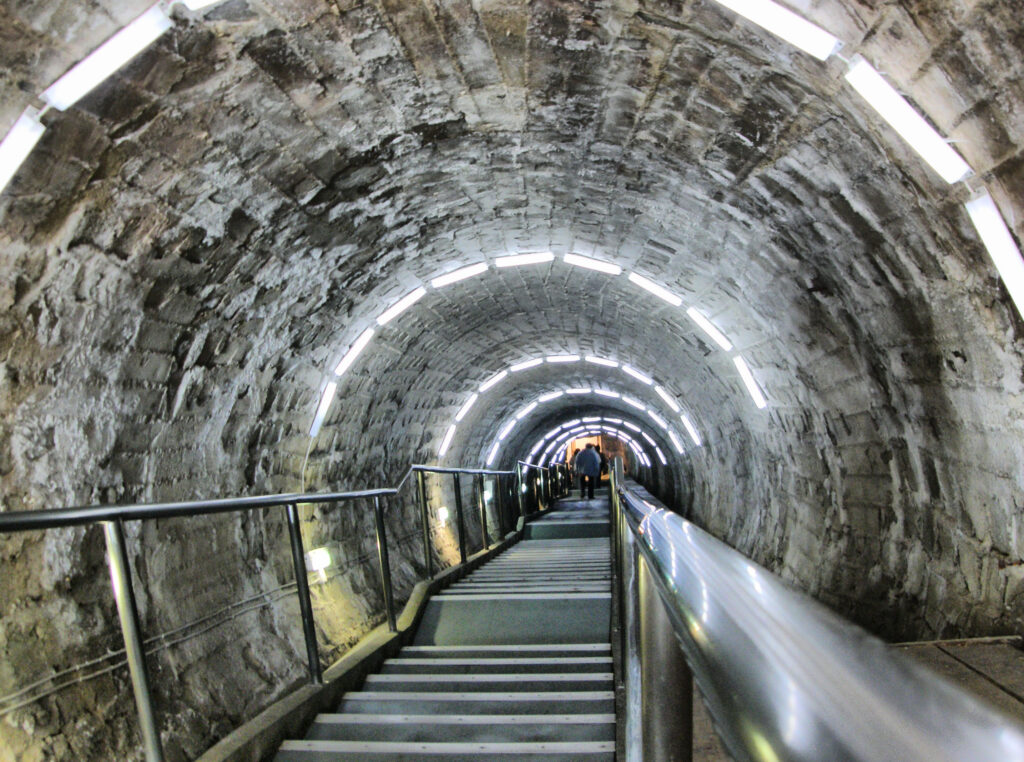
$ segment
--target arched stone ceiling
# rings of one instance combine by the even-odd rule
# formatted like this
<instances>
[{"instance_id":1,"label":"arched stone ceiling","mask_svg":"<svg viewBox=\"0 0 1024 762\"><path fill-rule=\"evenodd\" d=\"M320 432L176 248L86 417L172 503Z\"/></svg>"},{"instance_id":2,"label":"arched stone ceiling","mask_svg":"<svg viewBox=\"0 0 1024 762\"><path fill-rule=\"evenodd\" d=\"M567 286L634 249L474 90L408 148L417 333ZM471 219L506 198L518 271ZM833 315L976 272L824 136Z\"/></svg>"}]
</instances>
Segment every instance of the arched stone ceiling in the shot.
<instances>
[{"instance_id":1,"label":"arched stone ceiling","mask_svg":"<svg viewBox=\"0 0 1024 762\"><path fill-rule=\"evenodd\" d=\"M867 622L898 612L903 624L929 629L1007 626L1020 608L1006 575L978 584L955 569L957 556L1019 558L1021 370L1017 317L962 210L968 187L945 185L842 84L842 61L820 63L751 27L709 0L674 3L261 3L230 0L203 14L185 17L150 50L68 112L46 114L47 134L0 200L4 311L3 492L9 507L294 487L300 480L310 420L322 382L347 345L393 300L440 271L517 250L591 253L659 280L714 319L748 359L771 402L768 412L752 409L726 356L709 349L687 318L606 279L556 266L495 273L417 304L362 355L309 457L308 485L385 483L409 461L430 458L465 393L492 371L535 351L587 350L587 336L615 355L663 372L708 428L707 445L693 455L699 521ZM932 0L884 4L832 1L796 8L881 66L965 156L1011 220L1021 220L1021 86L1021 22L1011 0L969 4ZM8 122L58 74L144 7L96 4L88 9L5 8L3 115ZM916 608L933 590L908 572L908 556L946 576L942 603ZM501 424L495 413L456 446L476 458ZM503 390L503 410L528 396L526 383Z\"/></svg>"}]
</instances>

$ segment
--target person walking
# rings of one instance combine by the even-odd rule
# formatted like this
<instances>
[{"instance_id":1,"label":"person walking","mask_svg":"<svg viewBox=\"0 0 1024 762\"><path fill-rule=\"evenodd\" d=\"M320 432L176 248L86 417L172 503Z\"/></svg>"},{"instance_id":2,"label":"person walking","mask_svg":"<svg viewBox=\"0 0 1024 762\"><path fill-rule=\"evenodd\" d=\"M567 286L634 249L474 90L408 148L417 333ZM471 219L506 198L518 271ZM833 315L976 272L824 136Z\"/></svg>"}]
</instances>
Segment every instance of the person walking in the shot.
<instances>
[{"instance_id":1,"label":"person walking","mask_svg":"<svg viewBox=\"0 0 1024 762\"><path fill-rule=\"evenodd\" d=\"M580 485L581 499L593 500L595 484L600 478L601 470L601 458L592 443L588 443L583 451L577 455L575 465L577 471L580 475ZM587 493L586 498L583 497L585 488Z\"/></svg>"}]
</instances>

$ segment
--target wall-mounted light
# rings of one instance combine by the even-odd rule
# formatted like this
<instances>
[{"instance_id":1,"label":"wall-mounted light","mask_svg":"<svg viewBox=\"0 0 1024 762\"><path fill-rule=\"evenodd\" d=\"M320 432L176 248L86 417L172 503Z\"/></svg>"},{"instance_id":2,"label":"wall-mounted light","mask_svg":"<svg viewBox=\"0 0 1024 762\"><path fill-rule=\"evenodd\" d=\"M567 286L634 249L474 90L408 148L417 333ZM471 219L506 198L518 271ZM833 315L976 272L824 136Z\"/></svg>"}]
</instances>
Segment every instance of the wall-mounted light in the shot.
<instances>
[{"instance_id":1,"label":"wall-mounted light","mask_svg":"<svg viewBox=\"0 0 1024 762\"><path fill-rule=\"evenodd\" d=\"M467 400L456 414L455 419L456 422L461 422L462 420L472 407L480 395L473 393Z\"/></svg>"},{"instance_id":2,"label":"wall-mounted light","mask_svg":"<svg viewBox=\"0 0 1024 762\"><path fill-rule=\"evenodd\" d=\"M614 399L620 398L620 393L603 389L593 389L594 393L598 395Z\"/></svg>"},{"instance_id":3,"label":"wall-mounted light","mask_svg":"<svg viewBox=\"0 0 1024 762\"><path fill-rule=\"evenodd\" d=\"M673 431L669 430L668 433L670 439L677 452L681 455L684 451L683 446L677 435Z\"/></svg>"},{"instance_id":4,"label":"wall-mounted light","mask_svg":"<svg viewBox=\"0 0 1024 762\"><path fill-rule=\"evenodd\" d=\"M440 526L443 527L446 525L449 519L449 510L446 506L442 506L438 508L437 515L438 521Z\"/></svg>"},{"instance_id":5,"label":"wall-mounted light","mask_svg":"<svg viewBox=\"0 0 1024 762\"><path fill-rule=\"evenodd\" d=\"M701 438L697 430L689 419L687 415L683 414L680 417L683 424L695 445L698 447L702 446Z\"/></svg>"},{"instance_id":6,"label":"wall-mounted light","mask_svg":"<svg viewBox=\"0 0 1024 762\"><path fill-rule=\"evenodd\" d=\"M542 364L543 360L540 358L529 359L509 367L509 371L516 373Z\"/></svg>"},{"instance_id":7,"label":"wall-mounted light","mask_svg":"<svg viewBox=\"0 0 1024 762\"><path fill-rule=\"evenodd\" d=\"M566 394L576 395L589 394L593 391L590 387L578 387L574 388L566 389Z\"/></svg>"},{"instance_id":8,"label":"wall-mounted light","mask_svg":"<svg viewBox=\"0 0 1024 762\"><path fill-rule=\"evenodd\" d=\"M622 268L615 264L606 262L599 260L570 253L565 255L563 259L568 264L612 275L618 275L622 273Z\"/></svg>"},{"instance_id":9,"label":"wall-mounted light","mask_svg":"<svg viewBox=\"0 0 1024 762\"><path fill-rule=\"evenodd\" d=\"M457 428L453 423L447 430L443 438L438 451L438 458L444 457L451 443Z\"/></svg>"},{"instance_id":10,"label":"wall-mounted light","mask_svg":"<svg viewBox=\"0 0 1024 762\"><path fill-rule=\"evenodd\" d=\"M198 11L219 3L224 1L222 0L174 0L179 2L191 11Z\"/></svg>"},{"instance_id":11,"label":"wall-mounted light","mask_svg":"<svg viewBox=\"0 0 1024 762\"><path fill-rule=\"evenodd\" d=\"M663 466L667 466L667 461L663 453L657 445L655 445L654 448L659 460Z\"/></svg>"},{"instance_id":12,"label":"wall-mounted light","mask_svg":"<svg viewBox=\"0 0 1024 762\"><path fill-rule=\"evenodd\" d=\"M670 394L662 386L655 386L655 391L670 408L675 413L679 413L681 409L677 402L675 401L674 397Z\"/></svg>"},{"instance_id":13,"label":"wall-mounted light","mask_svg":"<svg viewBox=\"0 0 1024 762\"><path fill-rule=\"evenodd\" d=\"M640 410L645 410L646 406L640 401L626 395L621 396L622 401L631 406Z\"/></svg>"},{"instance_id":14,"label":"wall-mounted light","mask_svg":"<svg viewBox=\"0 0 1024 762\"><path fill-rule=\"evenodd\" d=\"M39 122L39 112L33 108L27 108L18 119L10 131L0 143L0 192L4 189L28 156L45 131L45 127Z\"/></svg>"},{"instance_id":15,"label":"wall-mounted light","mask_svg":"<svg viewBox=\"0 0 1024 762\"><path fill-rule=\"evenodd\" d=\"M309 437L315 437L319 432L336 392L337 386L336 382L329 382L325 387L311 426L309 433Z\"/></svg>"},{"instance_id":16,"label":"wall-mounted light","mask_svg":"<svg viewBox=\"0 0 1024 762\"><path fill-rule=\"evenodd\" d=\"M554 255L549 252L538 252L500 257L495 260L495 265L500 268L520 266L549 262L554 259Z\"/></svg>"},{"instance_id":17,"label":"wall-mounted light","mask_svg":"<svg viewBox=\"0 0 1024 762\"><path fill-rule=\"evenodd\" d=\"M1024 262L1009 230L989 193L984 192L965 204L969 215L1020 314L1024 316Z\"/></svg>"},{"instance_id":18,"label":"wall-mounted light","mask_svg":"<svg viewBox=\"0 0 1024 762\"><path fill-rule=\"evenodd\" d=\"M426 294L426 290L422 287L418 287L402 298L377 318L377 323L382 326L401 314L414 304Z\"/></svg>"},{"instance_id":19,"label":"wall-mounted light","mask_svg":"<svg viewBox=\"0 0 1024 762\"><path fill-rule=\"evenodd\" d=\"M622 363L621 370L625 373L647 385L653 384L653 379L628 365Z\"/></svg>"},{"instance_id":20,"label":"wall-mounted light","mask_svg":"<svg viewBox=\"0 0 1024 762\"><path fill-rule=\"evenodd\" d=\"M326 582L326 569L332 565L332 559L330 553L327 547L321 547L310 550L305 557L307 571L317 572L321 583Z\"/></svg>"},{"instance_id":21,"label":"wall-mounted light","mask_svg":"<svg viewBox=\"0 0 1024 762\"><path fill-rule=\"evenodd\" d=\"M766 407L767 403L763 394L757 384L748 366L742 357L738 356L734 358L734 362L745 386L758 409L762 409Z\"/></svg>"},{"instance_id":22,"label":"wall-mounted light","mask_svg":"<svg viewBox=\"0 0 1024 762\"><path fill-rule=\"evenodd\" d=\"M553 400L563 396L564 392L562 391L556 391L543 395L538 398L540 403L545 403Z\"/></svg>"},{"instance_id":23,"label":"wall-mounted light","mask_svg":"<svg viewBox=\"0 0 1024 762\"><path fill-rule=\"evenodd\" d=\"M172 22L161 4L156 4L115 34L61 77L42 93L41 98L53 108L63 111L71 106L137 55L172 26Z\"/></svg>"},{"instance_id":24,"label":"wall-mounted light","mask_svg":"<svg viewBox=\"0 0 1024 762\"><path fill-rule=\"evenodd\" d=\"M508 370L503 370L479 386L479 392L484 393L509 375Z\"/></svg>"},{"instance_id":25,"label":"wall-mounted light","mask_svg":"<svg viewBox=\"0 0 1024 762\"><path fill-rule=\"evenodd\" d=\"M647 278L636 273L631 272L628 277L629 281L670 304L677 307L682 305L682 299L664 287Z\"/></svg>"},{"instance_id":26,"label":"wall-mounted light","mask_svg":"<svg viewBox=\"0 0 1024 762\"><path fill-rule=\"evenodd\" d=\"M733 346L726 336L713 325L707 318L694 308L690 307L687 311L687 315L717 344L725 351L731 351Z\"/></svg>"},{"instance_id":27,"label":"wall-mounted light","mask_svg":"<svg viewBox=\"0 0 1024 762\"><path fill-rule=\"evenodd\" d=\"M667 430L668 426L667 422L662 418L654 411L648 408L646 411L647 413L656 424L662 428Z\"/></svg>"},{"instance_id":28,"label":"wall-mounted light","mask_svg":"<svg viewBox=\"0 0 1024 762\"><path fill-rule=\"evenodd\" d=\"M359 355L366 347L374 335L374 329L369 328L360 335L353 344L336 367L334 372L336 376L341 376L349 369Z\"/></svg>"},{"instance_id":29,"label":"wall-mounted light","mask_svg":"<svg viewBox=\"0 0 1024 762\"><path fill-rule=\"evenodd\" d=\"M451 272L436 277L431 280L431 286L436 289L473 277L484 272L488 269L488 265L484 262L461 268Z\"/></svg>"},{"instance_id":30,"label":"wall-mounted light","mask_svg":"<svg viewBox=\"0 0 1024 762\"><path fill-rule=\"evenodd\" d=\"M584 360L589 363L601 366L614 368L618 367L618 362L613 361L591 355L587 355Z\"/></svg>"},{"instance_id":31,"label":"wall-mounted light","mask_svg":"<svg viewBox=\"0 0 1024 762\"><path fill-rule=\"evenodd\" d=\"M840 42L837 38L786 8L770 0L718 0L719 3L816 58L823 61L829 58L840 46Z\"/></svg>"},{"instance_id":32,"label":"wall-mounted light","mask_svg":"<svg viewBox=\"0 0 1024 762\"><path fill-rule=\"evenodd\" d=\"M855 56L845 77L850 84L909 145L948 183L955 183L971 173L970 167L906 100L862 57Z\"/></svg>"},{"instance_id":33,"label":"wall-mounted light","mask_svg":"<svg viewBox=\"0 0 1024 762\"><path fill-rule=\"evenodd\" d=\"M579 355L567 354L565 355L554 355L546 357L546 361L549 363L570 363L577 362L581 359Z\"/></svg>"},{"instance_id":34,"label":"wall-mounted light","mask_svg":"<svg viewBox=\"0 0 1024 762\"><path fill-rule=\"evenodd\" d=\"M516 415L516 420L520 420L526 416L531 412L538 407L540 401L535 401L530 403L521 410Z\"/></svg>"},{"instance_id":35,"label":"wall-mounted light","mask_svg":"<svg viewBox=\"0 0 1024 762\"><path fill-rule=\"evenodd\" d=\"M513 419L500 431L498 437L499 441L504 440L516 425L517 421L516 419Z\"/></svg>"},{"instance_id":36,"label":"wall-mounted light","mask_svg":"<svg viewBox=\"0 0 1024 762\"><path fill-rule=\"evenodd\" d=\"M492 465L495 459L500 445L500 441L494 444L488 456L486 461L486 465L488 466Z\"/></svg>"}]
</instances>

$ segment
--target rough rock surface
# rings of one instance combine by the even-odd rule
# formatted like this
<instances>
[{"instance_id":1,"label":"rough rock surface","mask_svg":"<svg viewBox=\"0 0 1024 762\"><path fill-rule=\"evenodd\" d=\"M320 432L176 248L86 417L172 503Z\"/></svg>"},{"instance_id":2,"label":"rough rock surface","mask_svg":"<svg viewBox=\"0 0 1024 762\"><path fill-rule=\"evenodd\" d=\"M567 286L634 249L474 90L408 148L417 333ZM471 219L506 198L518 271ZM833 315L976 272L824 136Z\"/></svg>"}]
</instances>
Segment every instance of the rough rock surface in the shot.
<instances>
[{"instance_id":1,"label":"rough rock surface","mask_svg":"<svg viewBox=\"0 0 1024 762\"><path fill-rule=\"evenodd\" d=\"M497 370L536 354L592 351L653 372L684 402L705 438L663 476L696 521L877 633L900 639L1019 631L1024 615L1021 322L962 209L966 186L946 186L842 82L843 62L817 63L707 0L598 2L229 0L198 16L184 13L171 33L71 110L46 114L47 134L0 200L0 485L4 509L395 484L411 461L429 461L464 399ZM171 759L190 758L303 677L285 533L279 515L133 523L129 538L146 635L155 639L160 715ZM120 644L106 580L101 532L96 528L0 537L0 759L128 758L136 752L124 669L114 669L11 712L12 694L35 681L69 682L117 662ZM877 64L963 153L1020 237L1024 229L1024 24L1016 0L796 0L790 4ZM499 270L434 292L384 328L341 383L338 399L306 462L308 428L322 384L346 348L393 301L438 273L513 251L589 253L661 281L714 320L748 361L770 402L761 412L747 399L731 361L682 312L617 279L555 263ZM0 10L0 125L4 129L55 77L149 4L102 0L89 4L6 3ZM308 542L338 542L337 574L316 591L325 657L339 652L381 618L365 510L306 511ZM480 464L510 413L576 375L637 395L644 390L591 368L547 366L511 378L461 424L447 463ZM396 583L406 591L420 572L414 508L407 497L390 511ZM500 457L505 466L577 403L524 419Z\"/></svg>"}]
</instances>

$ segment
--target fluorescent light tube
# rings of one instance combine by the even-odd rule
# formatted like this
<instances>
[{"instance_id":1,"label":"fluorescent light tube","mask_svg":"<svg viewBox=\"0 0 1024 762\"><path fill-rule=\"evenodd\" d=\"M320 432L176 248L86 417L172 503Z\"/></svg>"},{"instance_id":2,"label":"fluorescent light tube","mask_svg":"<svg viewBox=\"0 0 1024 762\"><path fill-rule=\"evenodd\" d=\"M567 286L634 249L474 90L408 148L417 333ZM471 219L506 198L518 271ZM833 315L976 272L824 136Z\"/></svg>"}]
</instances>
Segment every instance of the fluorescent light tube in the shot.
<instances>
[{"instance_id":1,"label":"fluorescent light tube","mask_svg":"<svg viewBox=\"0 0 1024 762\"><path fill-rule=\"evenodd\" d=\"M518 420L513 419L500 431L498 436L499 442L505 439L515 426Z\"/></svg>"},{"instance_id":2,"label":"fluorescent light tube","mask_svg":"<svg viewBox=\"0 0 1024 762\"><path fill-rule=\"evenodd\" d=\"M540 365L544 361L540 358L535 358L510 366L509 370L514 373Z\"/></svg>"},{"instance_id":3,"label":"fluorescent light tube","mask_svg":"<svg viewBox=\"0 0 1024 762\"><path fill-rule=\"evenodd\" d=\"M998 271L1020 314L1024 316L1024 262L1010 232L989 193L985 193L968 202L965 207L981 239Z\"/></svg>"},{"instance_id":4,"label":"fluorescent light tube","mask_svg":"<svg viewBox=\"0 0 1024 762\"><path fill-rule=\"evenodd\" d=\"M701 438L697 430L686 414L681 415L681 420L688 433L696 446L698 447L702 446Z\"/></svg>"},{"instance_id":5,"label":"fluorescent light tube","mask_svg":"<svg viewBox=\"0 0 1024 762\"><path fill-rule=\"evenodd\" d=\"M562 428L570 428L579 424L582 421L579 419L572 419L574 420L562 424Z\"/></svg>"},{"instance_id":6,"label":"fluorescent light tube","mask_svg":"<svg viewBox=\"0 0 1024 762\"><path fill-rule=\"evenodd\" d=\"M971 169L949 144L910 105L877 71L860 56L855 56L845 78L879 114L947 183L955 183L971 173Z\"/></svg>"},{"instance_id":7,"label":"fluorescent light tube","mask_svg":"<svg viewBox=\"0 0 1024 762\"><path fill-rule=\"evenodd\" d=\"M439 448L438 453L439 458L443 457L447 451L451 443L456 431L456 426L453 424L448 428Z\"/></svg>"},{"instance_id":8,"label":"fluorescent light tube","mask_svg":"<svg viewBox=\"0 0 1024 762\"><path fill-rule=\"evenodd\" d=\"M492 465L496 457L500 444L500 442L495 443L490 452L486 461L486 465L488 466Z\"/></svg>"},{"instance_id":9,"label":"fluorescent light tube","mask_svg":"<svg viewBox=\"0 0 1024 762\"><path fill-rule=\"evenodd\" d=\"M508 370L503 370L482 384L479 388L479 392L483 393L490 389L506 377L508 374Z\"/></svg>"},{"instance_id":10,"label":"fluorescent light tube","mask_svg":"<svg viewBox=\"0 0 1024 762\"><path fill-rule=\"evenodd\" d=\"M655 445L655 450L658 457L663 466L667 466L667 461L663 453L658 446Z\"/></svg>"},{"instance_id":11,"label":"fluorescent light tube","mask_svg":"<svg viewBox=\"0 0 1024 762\"><path fill-rule=\"evenodd\" d=\"M546 358L547 363L568 363L577 362L581 359L579 355L553 355Z\"/></svg>"},{"instance_id":12,"label":"fluorescent light tube","mask_svg":"<svg viewBox=\"0 0 1024 762\"><path fill-rule=\"evenodd\" d=\"M653 446L657 446L655 440L648 434L644 431L640 431L642 437L650 444Z\"/></svg>"},{"instance_id":13,"label":"fluorescent light tube","mask_svg":"<svg viewBox=\"0 0 1024 762\"><path fill-rule=\"evenodd\" d=\"M589 423L600 422L601 418L598 416L594 416L590 417L585 417L580 420L585 423Z\"/></svg>"},{"instance_id":14,"label":"fluorescent light tube","mask_svg":"<svg viewBox=\"0 0 1024 762\"><path fill-rule=\"evenodd\" d=\"M647 385L653 384L653 379L628 365L624 364L620 367L624 372L636 379Z\"/></svg>"},{"instance_id":15,"label":"fluorescent light tube","mask_svg":"<svg viewBox=\"0 0 1024 762\"><path fill-rule=\"evenodd\" d=\"M500 257L495 260L495 265L500 268L519 266L549 262L554 259L554 255L549 252L540 252L538 253L523 254Z\"/></svg>"},{"instance_id":16,"label":"fluorescent light tube","mask_svg":"<svg viewBox=\"0 0 1024 762\"><path fill-rule=\"evenodd\" d=\"M628 277L629 281L676 307L681 306L683 300L662 286L636 273L630 273Z\"/></svg>"},{"instance_id":17,"label":"fluorescent light tube","mask_svg":"<svg viewBox=\"0 0 1024 762\"><path fill-rule=\"evenodd\" d=\"M44 91L41 98L53 108L62 111L70 107L148 46L173 25L160 3L152 7L111 37Z\"/></svg>"},{"instance_id":18,"label":"fluorescent light tube","mask_svg":"<svg viewBox=\"0 0 1024 762\"><path fill-rule=\"evenodd\" d=\"M745 18L807 53L823 61L829 58L840 47L840 42L837 38L788 9L769 0L717 0L720 4L739 14Z\"/></svg>"},{"instance_id":19,"label":"fluorescent light tube","mask_svg":"<svg viewBox=\"0 0 1024 762\"><path fill-rule=\"evenodd\" d=\"M461 422L478 398L479 394L473 393L459 410L455 417L455 422Z\"/></svg>"},{"instance_id":20,"label":"fluorescent light tube","mask_svg":"<svg viewBox=\"0 0 1024 762\"><path fill-rule=\"evenodd\" d=\"M738 356L734 358L734 362L739 372L744 384L758 409L762 409L766 407L767 402L759 388L748 366L742 357Z\"/></svg>"},{"instance_id":21,"label":"fluorescent light tube","mask_svg":"<svg viewBox=\"0 0 1024 762\"><path fill-rule=\"evenodd\" d=\"M386 324L402 313L414 304L426 294L426 290L422 287L418 287L397 302L377 318L377 323L382 326Z\"/></svg>"},{"instance_id":22,"label":"fluorescent light tube","mask_svg":"<svg viewBox=\"0 0 1024 762\"><path fill-rule=\"evenodd\" d=\"M348 370L355 360L368 344L374 335L374 329L369 328L358 337L336 367L334 372L336 376L341 376Z\"/></svg>"},{"instance_id":23,"label":"fluorescent light tube","mask_svg":"<svg viewBox=\"0 0 1024 762\"><path fill-rule=\"evenodd\" d=\"M623 269L618 265L574 254L566 254L563 259L568 264L612 275L620 275Z\"/></svg>"},{"instance_id":24,"label":"fluorescent light tube","mask_svg":"<svg viewBox=\"0 0 1024 762\"><path fill-rule=\"evenodd\" d=\"M682 443L679 439L675 432L669 430L668 434L673 445L679 454L682 454L684 451Z\"/></svg>"},{"instance_id":25,"label":"fluorescent light tube","mask_svg":"<svg viewBox=\"0 0 1024 762\"><path fill-rule=\"evenodd\" d=\"M526 416L531 412L538 407L539 403L538 401L534 401L529 404L520 411L516 416L516 420L520 420Z\"/></svg>"},{"instance_id":26,"label":"fluorescent light tube","mask_svg":"<svg viewBox=\"0 0 1024 762\"><path fill-rule=\"evenodd\" d=\"M488 269L488 265L484 262L464 267L443 275L436 277L431 280L431 287L438 289L456 282L473 277L484 272Z\"/></svg>"},{"instance_id":27,"label":"fluorescent light tube","mask_svg":"<svg viewBox=\"0 0 1024 762\"><path fill-rule=\"evenodd\" d=\"M673 397L661 386L655 386L655 391L672 410L675 413L679 413L681 409L680 407Z\"/></svg>"},{"instance_id":28,"label":"fluorescent light tube","mask_svg":"<svg viewBox=\"0 0 1024 762\"><path fill-rule=\"evenodd\" d=\"M618 362L613 361L590 355L585 357L585 361L593 364L613 368L618 367Z\"/></svg>"},{"instance_id":29,"label":"fluorescent light tube","mask_svg":"<svg viewBox=\"0 0 1024 762\"><path fill-rule=\"evenodd\" d=\"M45 127L38 121L39 111L30 107L22 113L0 145L0 192L4 189L28 156L45 131Z\"/></svg>"},{"instance_id":30,"label":"fluorescent light tube","mask_svg":"<svg viewBox=\"0 0 1024 762\"><path fill-rule=\"evenodd\" d=\"M662 428L667 430L668 426L667 422L651 409L647 409L646 411L649 416Z\"/></svg>"},{"instance_id":31,"label":"fluorescent light tube","mask_svg":"<svg viewBox=\"0 0 1024 762\"><path fill-rule=\"evenodd\" d=\"M624 422L620 419L614 418L606 418L605 421L609 423L620 425Z\"/></svg>"},{"instance_id":32,"label":"fluorescent light tube","mask_svg":"<svg viewBox=\"0 0 1024 762\"><path fill-rule=\"evenodd\" d=\"M601 389L593 389L594 393L605 397L617 399L620 398L620 394L617 392Z\"/></svg>"},{"instance_id":33,"label":"fluorescent light tube","mask_svg":"<svg viewBox=\"0 0 1024 762\"><path fill-rule=\"evenodd\" d=\"M198 11L219 3L224 0L179 0L189 11Z\"/></svg>"},{"instance_id":34,"label":"fluorescent light tube","mask_svg":"<svg viewBox=\"0 0 1024 762\"><path fill-rule=\"evenodd\" d=\"M623 421L623 425L632 430L639 433L641 432L641 428L632 423L628 421Z\"/></svg>"},{"instance_id":35,"label":"fluorescent light tube","mask_svg":"<svg viewBox=\"0 0 1024 762\"><path fill-rule=\"evenodd\" d=\"M621 398L625 403L634 407L641 410L645 410L646 409L644 404L637 399L624 395Z\"/></svg>"},{"instance_id":36,"label":"fluorescent light tube","mask_svg":"<svg viewBox=\"0 0 1024 762\"><path fill-rule=\"evenodd\" d=\"M309 432L309 437L315 437L319 432L336 392L337 386L336 382L331 381L327 384L323 392L316 412Z\"/></svg>"},{"instance_id":37,"label":"fluorescent light tube","mask_svg":"<svg viewBox=\"0 0 1024 762\"><path fill-rule=\"evenodd\" d=\"M539 402L544 403L555 399L563 396L564 392L562 391L556 391L543 395L539 398Z\"/></svg>"},{"instance_id":38,"label":"fluorescent light tube","mask_svg":"<svg viewBox=\"0 0 1024 762\"><path fill-rule=\"evenodd\" d=\"M566 390L566 393L574 395L588 394L592 393L592 389L588 387L580 387L578 388L571 388Z\"/></svg>"},{"instance_id":39,"label":"fluorescent light tube","mask_svg":"<svg viewBox=\"0 0 1024 762\"><path fill-rule=\"evenodd\" d=\"M690 307L687 311L687 315L717 344L725 351L731 351L733 346L724 334L720 331L703 315L694 308Z\"/></svg>"}]
</instances>

